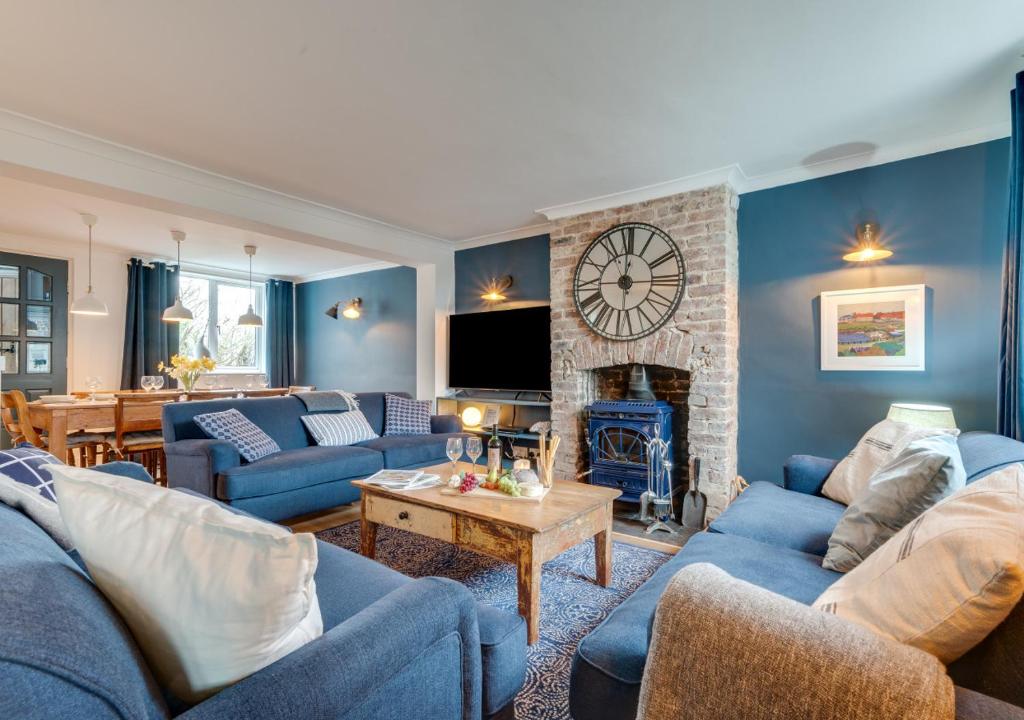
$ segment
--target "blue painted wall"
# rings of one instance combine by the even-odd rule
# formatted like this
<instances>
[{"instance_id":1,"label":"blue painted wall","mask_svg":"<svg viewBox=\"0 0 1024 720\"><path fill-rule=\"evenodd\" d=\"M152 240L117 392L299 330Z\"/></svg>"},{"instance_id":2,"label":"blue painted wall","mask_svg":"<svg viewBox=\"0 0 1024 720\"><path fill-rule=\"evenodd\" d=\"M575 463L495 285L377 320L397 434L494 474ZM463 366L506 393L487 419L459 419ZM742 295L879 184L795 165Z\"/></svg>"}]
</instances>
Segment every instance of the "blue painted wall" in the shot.
<instances>
[{"instance_id":1,"label":"blue painted wall","mask_svg":"<svg viewBox=\"0 0 1024 720\"><path fill-rule=\"evenodd\" d=\"M416 394L416 273L414 268L399 267L300 284L296 288L297 384L311 384L323 389L344 389L350 391L405 391ZM347 301L355 297L363 298L363 313L360 319L330 318L324 312L337 301Z\"/></svg>"},{"instance_id":2,"label":"blue painted wall","mask_svg":"<svg viewBox=\"0 0 1024 720\"><path fill-rule=\"evenodd\" d=\"M739 207L740 307L740 472L748 480L781 481L781 465L791 453L808 453L840 458L869 426L883 418L892 400L951 404L961 429L994 429L995 418L1001 259L1007 224L1008 140L1000 140L743 195ZM818 295L824 291L920 283L927 285L926 372L823 372L819 370ZM840 257L849 248L855 225L866 220L877 220L894 257L869 267L847 264Z\"/></svg>"},{"instance_id":3,"label":"blue painted wall","mask_svg":"<svg viewBox=\"0 0 1024 720\"><path fill-rule=\"evenodd\" d=\"M548 304L550 300L549 255L549 235L537 236L455 252L455 313L462 313L513 308L539 304ZM513 286L506 293L508 300L500 303L488 303L479 298L493 278L500 278L506 275L513 275Z\"/></svg>"}]
</instances>

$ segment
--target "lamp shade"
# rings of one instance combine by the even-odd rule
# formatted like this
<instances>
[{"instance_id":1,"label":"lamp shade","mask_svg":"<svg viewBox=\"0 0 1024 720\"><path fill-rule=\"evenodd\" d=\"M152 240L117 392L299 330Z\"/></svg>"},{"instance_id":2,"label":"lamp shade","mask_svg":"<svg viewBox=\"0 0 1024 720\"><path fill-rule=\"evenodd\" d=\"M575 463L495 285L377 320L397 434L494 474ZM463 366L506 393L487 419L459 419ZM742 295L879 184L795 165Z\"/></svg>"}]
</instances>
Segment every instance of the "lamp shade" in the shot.
<instances>
[{"instance_id":1,"label":"lamp shade","mask_svg":"<svg viewBox=\"0 0 1024 720\"><path fill-rule=\"evenodd\" d=\"M478 407L470 406L464 409L461 415L462 423L467 427L479 427L482 420L482 414Z\"/></svg>"},{"instance_id":2,"label":"lamp shade","mask_svg":"<svg viewBox=\"0 0 1024 720\"><path fill-rule=\"evenodd\" d=\"M250 303L246 312L238 318L237 326L259 327L263 327L263 319L257 314L254 311L253 305Z\"/></svg>"},{"instance_id":3,"label":"lamp shade","mask_svg":"<svg viewBox=\"0 0 1024 720\"><path fill-rule=\"evenodd\" d=\"M180 296L177 296L173 305L165 309L162 316L162 321L176 323L187 322L193 320L193 314L188 308L183 305Z\"/></svg>"},{"instance_id":4,"label":"lamp shade","mask_svg":"<svg viewBox=\"0 0 1024 720\"><path fill-rule=\"evenodd\" d=\"M919 427L943 429L957 429L952 409L945 406L908 403L892 403L887 415L887 419L905 423Z\"/></svg>"},{"instance_id":5,"label":"lamp shade","mask_svg":"<svg viewBox=\"0 0 1024 720\"><path fill-rule=\"evenodd\" d=\"M74 301L70 309L70 313L74 314L98 316L104 316L110 314L107 307L91 290Z\"/></svg>"}]
</instances>

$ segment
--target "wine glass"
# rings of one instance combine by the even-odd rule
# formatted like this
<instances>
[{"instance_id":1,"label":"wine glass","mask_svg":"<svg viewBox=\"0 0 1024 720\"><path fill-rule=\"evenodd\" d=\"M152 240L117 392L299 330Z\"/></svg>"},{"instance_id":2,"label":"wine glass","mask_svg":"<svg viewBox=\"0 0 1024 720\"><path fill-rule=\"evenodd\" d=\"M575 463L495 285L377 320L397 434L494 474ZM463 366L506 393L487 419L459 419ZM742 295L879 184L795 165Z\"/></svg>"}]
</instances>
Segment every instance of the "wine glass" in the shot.
<instances>
[{"instance_id":1,"label":"wine glass","mask_svg":"<svg viewBox=\"0 0 1024 720\"><path fill-rule=\"evenodd\" d=\"M89 376L85 378L87 388L90 392L89 400L95 401L96 392L102 385L102 379L97 376Z\"/></svg>"},{"instance_id":2,"label":"wine glass","mask_svg":"<svg viewBox=\"0 0 1024 720\"><path fill-rule=\"evenodd\" d=\"M463 453L463 443L462 438L457 437L447 439L446 449L446 453L452 464L452 474L455 474L456 470L456 463Z\"/></svg>"},{"instance_id":3,"label":"wine glass","mask_svg":"<svg viewBox=\"0 0 1024 720\"><path fill-rule=\"evenodd\" d=\"M140 381L140 386L142 390L148 393L154 389L153 381L154 377L149 375L142 375Z\"/></svg>"},{"instance_id":4,"label":"wine glass","mask_svg":"<svg viewBox=\"0 0 1024 720\"><path fill-rule=\"evenodd\" d=\"M151 382L153 390L159 390L163 388L165 383L165 379L163 375L156 375L151 377Z\"/></svg>"},{"instance_id":5,"label":"wine glass","mask_svg":"<svg viewBox=\"0 0 1024 720\"><path fill-rule=\"evenodd\" d=\"M473 464L473 473L476 474L476 467L478 458L482 455L482 442L480 437L476 436L473 436L466 439L466 452Z\"/></svg>"},{"instance_id":6,"label":"wine glass","mask_svg":"<svg viewBox=\"0 0 1024 720\"><path fill-rule=\"evenodd\" d=\"M268 388L270 383L269 378L266 374L260 373L256 378L256 384L262 389Z\"/></svg>"}]
</instances>

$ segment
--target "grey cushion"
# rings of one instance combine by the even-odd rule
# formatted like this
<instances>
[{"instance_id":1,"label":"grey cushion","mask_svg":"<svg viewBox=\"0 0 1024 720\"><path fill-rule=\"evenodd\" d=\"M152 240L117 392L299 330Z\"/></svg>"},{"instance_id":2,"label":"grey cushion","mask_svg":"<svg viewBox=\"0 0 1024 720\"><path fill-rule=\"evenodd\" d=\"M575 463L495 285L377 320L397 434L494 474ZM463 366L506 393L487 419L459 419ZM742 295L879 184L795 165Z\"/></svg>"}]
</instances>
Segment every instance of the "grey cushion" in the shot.
<instances>
[{"instance_id":1,"label":"grey cushion","mask_svg":"<svg viewBox=\"0 0 1024 720\"><path fill-rule=\"evenodd\" d=\"M966 476L955 436L935 435L911 441L898 455L887 462L873 474L868 488L845 510L830 539L828 551L823 561L823 567L840 572L849 572L908 523L940 500L965 486Z\"/></svg>"}]
</instances>

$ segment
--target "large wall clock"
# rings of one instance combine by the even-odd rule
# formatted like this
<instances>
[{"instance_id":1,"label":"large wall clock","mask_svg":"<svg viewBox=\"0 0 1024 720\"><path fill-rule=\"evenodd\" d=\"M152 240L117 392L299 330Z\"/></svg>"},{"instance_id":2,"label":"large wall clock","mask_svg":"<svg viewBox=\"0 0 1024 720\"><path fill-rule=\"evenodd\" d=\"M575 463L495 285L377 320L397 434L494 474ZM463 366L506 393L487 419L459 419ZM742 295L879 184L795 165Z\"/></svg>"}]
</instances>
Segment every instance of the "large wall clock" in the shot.
<instances>
[{"instance_id":1,"label":"large wall clock","mask_svg":"<svg viewBox=\"0 0 1024 720\"><path fill-rule=\"evenodd\" d=\"M576 268L573 287L574 303L587 325L601 336L616 340L631 340L641 338L655 332L670 319L678 307L685 288L685 269L682 256L677 245L664 231L652 225L634 222L616 225L600 235L587 247Z\"/></svg>"}]
</instances>

